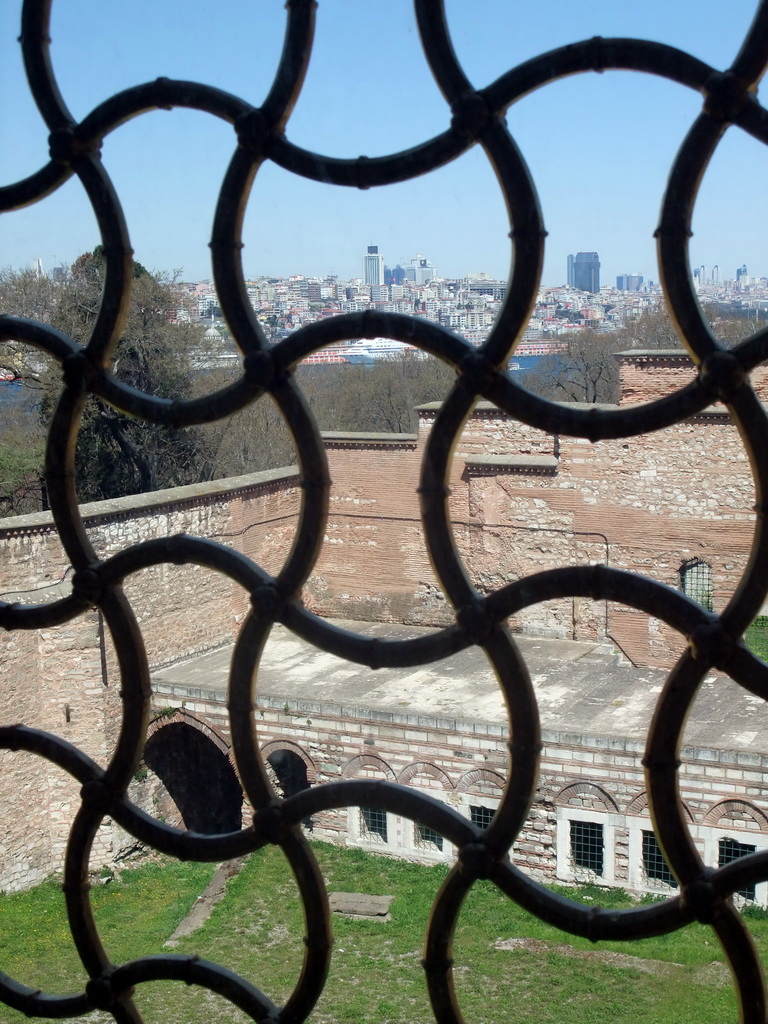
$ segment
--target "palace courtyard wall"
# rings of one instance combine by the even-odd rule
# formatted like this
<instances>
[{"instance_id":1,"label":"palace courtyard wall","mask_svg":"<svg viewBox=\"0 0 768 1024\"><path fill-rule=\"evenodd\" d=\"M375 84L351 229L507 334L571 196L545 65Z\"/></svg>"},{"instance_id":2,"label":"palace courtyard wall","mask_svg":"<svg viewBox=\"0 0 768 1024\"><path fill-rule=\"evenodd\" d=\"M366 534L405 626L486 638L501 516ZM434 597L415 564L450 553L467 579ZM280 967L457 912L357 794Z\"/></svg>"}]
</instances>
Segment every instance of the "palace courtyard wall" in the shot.
<instances>
[{"instance_id":1,"label":"palace courtyard wall","mask_svg":"<svg viewBox=\"0 0 768 1024\"><path fill-rule=\"evenodd\" d=\"M721 408L709 409L673 428L627 441L590 442L540 433L480 402L457 444L451 482L456 545L480 590L492 590L530 572L559 565L603 563L638 571L679 589L685 565L700 560L710 572L713 608L724 607L746 563L754 527L753 487L739 435ZM333 484L324 550L305 591L306 605L323 616L440 626L451 618L422 540L417 497L419 463L437 411L429 405L420 410L418 435L325 435ZM310 760L318 783L350 770L379 771L434 790L465 808L494 805L505 769L503 733L480 718L417 722L378 720L362 699L350 713L321 707L300 728L267 700L262 707L265 744L292 738ZM21 722L59 734L105 765L119 720L119 680L108 630L99 614L89 611L64 627L3 636L2 721ZM180 533L209 537L275 571L290 547L299 506L298 473L292 468L83 507L84 521L100 558L132 543ZM615 831L613 877L623 883L636 877L638 832L628 818L643 819L639 741L585 730L571 736L555 728L547 742L536 808L517 852L533 870L556 870L567 877L568 855L556 822L588 813ZM124 583L142 629L153 671L229 645L247 612L247 596L224 576L197 567L165 565L137 573ZM55 768L27 755L3 752L0 792L6 811L0 830L0 888L13 889L32 884L61 863L66 835L78 802L77 786ZM510 623L521 634L597 643L605 637L634 665L669 666L683 643L662 622L615 604L574 599L525 610ZM686 770L685 797L698 828L716 828L720 805L727 807L726 826L762 836L765 832L764 754L735 743L729 749L703 745ZM32 604L68 594L70 569L48 515L20 517L0 523L0 597ZM690 364L680 354L631 353L619 359L625 398L651 400L692 376ZM375 843L352 810L324 823L325 831ZM107 826L100 837L93 861L115 858L128 840ZM404 851L431 856L411 827L392 821ZM156 708L186 706L196 715L195 698L184 699L156 690Z\"/></svg>"},{"instance_id":2,"label":"palace courtyard wall","mask_svg":"<svg viewBox=\"0 0 768 1024\"><path fill-rule=\"evenodd\" d=\"M2 636L2 671L0 691L3 724L22 723L54 733L71 742L104 767L113 748L121 714L119 674L109 632L101 615L93 610L60 627L7 633ZM274 571L289 548L297 510L296 469L288 469L82 506L84 525L98 556L107 557L134 543L181 533L203 536L235 548ZM248 608L248 596L225 576L193 566L163 565L136 573L123 584L144 635L149 662L152 668L231 643ZM67 834L79 802L79 785L49 762L27 754L1 751L0 800L5 810L0 827L0 888L11 890L34 884L62 863ZM64 596L71 592L71 568L48 513L4 519L0 524L0 600L34 605ZM130 839L109 824L100 833L93 855L96 865L119 855Z\"/></svg>"},{"instance_id":3,"label":"palace courtyard wall","mask_svg":"<svg viewBox=\"0 0 768 1024\"><path fill-rule=\"evenodd\" d=\"M512 420L489 403L479 402L456 446L451 482L451 507L456 545L477 588L486 593L535 571L566 565L606 564L640 573L680 590L684 567L700 560L709 568L712 608L722 610L734 591L748 560L754 527L754 487L746 454L736 429L723 406L713 406L675 426L637 437L592 443L584 439L544 433ZM437 403L419 408L419 435L384 441L354 434L325 436L334 487L326 547L308 586L308 603L324 616L437 624L451 620L421 536L417 488L419 461L437 417ZM529 608L511 621L512 628L530 634L585 640L607 635L634 664L670 666L683 648L683 641L657 619L615 603L573 598ZM623 397L646 401L667 394L693 378L692 364L683 353L633 352L618 356ZM768 372L761 367L753 375L759 394L768 395Z\"/></svg>"}]
</instances>

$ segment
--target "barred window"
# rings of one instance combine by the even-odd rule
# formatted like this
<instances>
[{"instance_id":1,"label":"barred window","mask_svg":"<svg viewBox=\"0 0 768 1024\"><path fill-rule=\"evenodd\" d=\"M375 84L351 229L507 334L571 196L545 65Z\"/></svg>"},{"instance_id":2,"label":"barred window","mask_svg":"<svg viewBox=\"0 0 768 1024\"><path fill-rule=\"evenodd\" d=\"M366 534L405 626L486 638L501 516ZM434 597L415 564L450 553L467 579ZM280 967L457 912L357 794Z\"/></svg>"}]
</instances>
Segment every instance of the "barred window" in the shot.
<instances>
[{"instance_id":1,"label":"barred window","mask_svg":"<svg viewBox=\"0 0 768 1024\"><path fill-rule=\"evenodd\" d=\"M420 848L442 851L444 843L443 837L432 829L420 823L415 823L415 845Z\"/></svg>"},{"instance_id":2,"label":"barred window","mask_svg":"<svg viewBox=\"0 0 768 1024\"><path fill-rule=\"evenodd\" d=\"M470 805L470 816L473 824L483 829L488 827L495 813L493 809L480 805Z\"/></svg>"},{"instance_id":3,"label":"barred window","mask_svg":"<svg viewBox=\"0 0 768 1024\"><path fill-rule=\"evenodd\" d=\"M756 846L742 843L732 838L721 838L719 842L718 866L722 867L749 854L756 852ZM746 899L754 901L756 897L755 884L748 884L736 892Z\"/></svg>"},{"instance_id":4,"label":"barred window","mask_svg":"<svg viewBox=\"0 0 768 1024\"><path fill-rule=\"evenodd\" d=\"M684 594L697 602L710 612L713 608L711 568L705 561L694 559L684 564L680 569L681 587Z\"/></svg>"},{"instance_id":5,"label":"barred window","mask_svg":"<svg viewBox=\"0 0 768 1024\"><path fill-rule=\"evenodd\" d=\"M651 831L643 830L642 837L642 852L643 864L646 876L651 881L660 882L676 888L678 884L658 844L655 834Z\"/></svg>"},{"instance_id":6,"label":"barred window","mask_svg":"<svg viewBox=\"0 0 768 1024\"><path fill-rule=\"evenodd\" d=\"M386 843L388 842L387 819L386 811L365 807L360 808L360 826L361 836L365 838Z\"/></svg>"},{"instance_id":7,"label":"barred window","mask_svg":"<svg viewBox=\"0 0 768 1024\"><path fill-rule=\"evenodd\" d=\"M603 825L595 822L572 820L570 824L570 837L571 853L574 865L591 871L601 876L604 872L604 850Z\"/></svg>"}]
</instances>

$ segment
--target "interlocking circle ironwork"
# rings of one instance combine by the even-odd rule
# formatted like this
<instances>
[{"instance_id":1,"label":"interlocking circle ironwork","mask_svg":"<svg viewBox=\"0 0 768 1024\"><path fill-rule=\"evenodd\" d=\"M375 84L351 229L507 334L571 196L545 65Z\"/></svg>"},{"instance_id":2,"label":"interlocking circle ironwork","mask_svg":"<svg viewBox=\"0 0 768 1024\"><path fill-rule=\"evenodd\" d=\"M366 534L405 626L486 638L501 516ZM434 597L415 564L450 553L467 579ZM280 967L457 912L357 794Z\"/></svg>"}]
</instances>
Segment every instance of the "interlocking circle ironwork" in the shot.
<instances>
[{"instance_id":1,"label":"interlocking circle ironwork","mask_svg":"<svg viewBox=\"0 0 768 1024\"><path fill-rule=\"evenodd\" d=\"M745 1022L765 1022L766 998L762 965L730 896L746 884L768 879L768 853L755 853L714 872L704 866L689 834L678 791L678 751L685 719L704 676L716 665L753 694L768 698L768 669L739 640L767 597L768 555L764 513L768 478L768 422L750 384L749 371L768 356L768 332L760 332L726 352L702 316L688 270L687 243L698 184L725 130L737 128L768 144L768 114L756 98L756 84L768 60L768 4L762 2L732 67L722 72L675 48L641 40L596 38L566 46L518 65L482 89L470 82L455 54L442 0L414 0L423 53L446 102L446 130L412 149L377 158L342 159L307 151L289 141L290 116L312 54L316 4L310 0L289 0L283 53L270 90L260 106L206 85L165 79L136 85L105 100L77 123L58 86L47 39L52 0L25 0L20 39L31 93L50 133L50 160L29 178L0 187L0 210L9 211L41 201L76 176L95 214L107 264L99 313L87 344L81 345L44 324L0 316L0 338L34 346L59 362L63 388L51 425L46 463L48 493L58 535L74 571L71 596L34 607L3 604L0 621L6 629L41 629L66 622L97 606L111 633L121 672L123 722L105 770L58 737L16 725L0 728L0 746L48 758L82 784L82 801L69 836L65 874L66 907L84 972L83 991L65 997L32 990L4 975L0 980L0 999L33 1017L67 1017L102 1008L120 1022L140 1021L131 990L152 979L178 979L216 991L257 1020L305 1021L323 989L330 962L330 920L323 879L299 827L302 820L324 809L360 805L414 818L455 843L459 855L432 908L423 963L436 1020L462 1021L451 972L451 939L465 895L480 877L548 922L589 938L636 938L670 932L695 919L712 925L733 971ZM524 390L502 369L530 317L539 286L545 234L534 183L503 115L521 97L568 75L614 68L658 75L702 94L704 100L671 168L657 235L661 276L669 311L699 373L692 385L642 407L602 411L555 405ZM475 401L482 396L512 417L543 430L599 440L661 429L718 400L725 403L750 454L757 512L750 562L727 608L717 615L652 580L605 567L569 567L538 573L484 596L472 585L453 538L446 489L454 445ZM664 854L680 882L680 894L655 904L622 911L590 909L550 892L517 869L507 855L530 809L537 781L540 732L536 697L522 656L504 623L508 616L539 601L577 595L616 601L661 618L690 641L669 676L648 729L645 764L652 817ZM240 256L243 218L253 181L269 160L295 175L348 188L377 188L426 174L479 146L495 172L509 215L513 267L498 321L480 350L440 326L385 312L341 315L304 327L277 344L268 344L248 302ZM302 358L333 341L377 336L409 342L456 368L456 381L434 424L422 461L420 494L423 529L436 574L455 612L454 625L419 640L380 642L338 630L306 611L298 597L319 555L328 508L329 482L323 443L292 370ZM477 644L493 663L508 711L510 742L506 787L497 813L484 831L425 793L384 782L344 781L313 787L285 800L274 796L259 751L259 729L252 713L262 646L276 621L322 648L362 665L415 666ZM181 427L210 421L271 396L292 432L301 472L301 508L290 553L276 576L212 540L185 536L137 544L99 561L82 525L74 484L74 456L85 398L89 393L146 422ZM219 190L211 242L213 274L221 308L243 359L239 378L227 389L193 400L171 400L129 389L109 369L131 292L131 245L119 198L98 153L105 136L150 110L189 107L232 125L232 157ZM142 752L151 708L149 672L138 623L120 584L139 569L164 562L197 564L228 576L251 594L252 606L235 645L228 691L234 759L254 815L252 825L230 835L206 836L179 831L138 811L126 794ZM89 908L87 869L93 838L106 815L159 852L207 862L239 856L269 843L280 846L295 873L306 916L307 938L303 970L286 1005L277 1008L260 990L220 965L180 956L146 957L123 965L109 962Z\"/></svg>"}]
</instances>

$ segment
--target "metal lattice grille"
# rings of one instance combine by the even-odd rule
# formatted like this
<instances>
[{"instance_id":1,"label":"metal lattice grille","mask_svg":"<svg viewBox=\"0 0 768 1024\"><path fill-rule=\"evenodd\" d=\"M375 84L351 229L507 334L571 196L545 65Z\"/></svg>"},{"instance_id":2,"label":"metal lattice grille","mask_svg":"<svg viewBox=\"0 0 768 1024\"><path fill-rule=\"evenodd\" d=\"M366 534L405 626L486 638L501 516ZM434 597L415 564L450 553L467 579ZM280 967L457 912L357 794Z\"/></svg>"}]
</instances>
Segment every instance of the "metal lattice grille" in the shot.
<instances>
[{"instance_id":1,"label":"metal lattice grille","mask_svg":"<svg viewBox=\"0 0 768 1024\"><path fill-rule=\"evenodd\" d=\"M723 867L748 855L756 852L755 845L742 843L732 838L721 838L718 844L718 867ZM746 884L735 891L747 900L755 901L756 893L755 884Z\"/></svg>"},{"instance_id":2,"label":"metal lattice grille","mask_svg":"<svg viewBox=\"0 0 768 1024\"><path fill-rule=\"evenodd\" d=\"M386 844L388 840L388 832L386 811L363 806L360 810L361 831L361 835L365 838Z\"/></svg>"},{"instance_id":3,"label":"metal lattice grille","mask_svg":"<svg viewBox=\"0 0 768 1024\"><path fill-rule=\"evenodd\" d=\"M592 872L600 876L604 874L604 845L603 826L599 823L584 821L570 821L570 837L571 853L574 865L579 868Z\"/></svg>"},{"instance_id":4,"label":"metal lattice grille","mask_svg":"<svg viewBox=\"0 0 768 1024\"><path fill-rule=\"evenodd\" d=\"M642 838L642 852L643 864L646 876L650 880L663 883L676 888L677 882L664 857L653 832L643 829Z\"/></svg>"},{"instance_id":5,"label":"metal lattice grille","mask_svg":"<svg viewBox=\"0 0 768 1024\"><path fill-rule=\"evenodd\" d=\"M459 998L452 982L452 937L464 898L481 877L551 924L593 939L629 939L672 932L697 919L712 926L732 969L744 1022L765 1022L767 1008L762 964L730 896L768 877L768 852L737 858L713 870L703 865L680 800L678 777L680 737L701 683L715 666L760 699L768 698L768 669L740 640L766 599L768 544L765 534L768 419L750 384L749 372L768 356L768 332L760 330L727 352L716 340L698 304L689 268L687 246L699 182L727 129L768 144L768 117L755 88L768 59L768 5L762 2L730 69L720 70L681 50L644 40L594 38L539 55L477 89L456 58L442 0L414 0L422 52L446 101L444 131L407 151L373 158L343 159L307 151L289 141L290 117L311 59L316 5L308 0L287 3L285 46L270 90L259 105L203 84L160 78L106 98L79 123L70 115L49 58L50 0L25 0L20 39L31 93L49 132L50 159L26 179L0 186L0 211L39 203L73 178L97 217L105 259L105 283L98 315L84 347L46 325L8 316L0 317L0 339L39 349L61 367L63 392L52 417L45 480L58 535L74 574L69 595L34 607L2 604L0 621L7 630L46 630L98 608L115 644L121 677L122 724L105 769L57 736L17 725L0 728L0 745L49 759L82 784L82 804L70 831L64 885L72 933L85 970L82 991L57 997L0 977L0 999L31 1016L66 1017L102 1009L121 1022L140 1020L130 993L153 979L177 979L214 990L257 1020L304 1021L323 990L330 963L330 920L324 882L298 824L325 809L356 806L420 821L456 846L457 859L433 903L423 964L436 1019L460 1022ZM533 309L541 274L545 233L534 184L503 115L519 98L568 76L617 68L657 76L702 95L702 104L670 168L657 235L661 281L672 318L698 372L694 382L652 403L611 410L556 405L527 392L502 370ZM473 586L454 541L448 500L452 453L463 424L478 398L489 400L514 419L544 431L597 441L661 430L722 400L751 456L756 514L751 558L735 593L718 615L679 591L635 574L599 565L562 567L532 574L484 595ZM531 881L508 857L536 792L541 738L536 696L523 658L504 621L532 605L566 596L610 601L661 619L689 643L662 690L647 729L644 766L653 825L680 883L680 893L655 905L617 911L582 906ZM242 222L253 181L270 161L289 173L343 188L378 188L430 173L476 146L495 172L507 208L514 260L500 314L482 348L435 324L396 314L369 312L335 316L304 327L274 346L268 345L247 300L240 254ZM420 495L424 534L437 578L456 616L451 626L413 641L380 641L344 632L311 615L298 598L323 542L329 495L328 468L318 429L291 371L301 359L334 341L381 336L407 342L455 367L457 379L433 426L421 466ZM419 666L477 644L493 664L508 711L510 743L506 787L493 822L484 830L426 792L378 780L342 780L276 798L259 751L259 727L252 714L261 650L276 621L327 651L362 665ZM302 505L292 549L276 576L219 543L188 535L135 544L99 561L83 527L74 486L74 460L84 404L89 395L160 428L207 423L270 397L292 431L300 467ZM232 155L216 203L211 247L214 280L222 311L243 359L238 381L219 393L177 400L129 389L110 370L132 286L131 242L119 199L98 152L105 136L150 110L188 107L231 125ZM165 563L195 564L229 577L251 595L252 611L240 630L231 666L228 697L234 762L255 816L248 827L215 837L186 833L139 812L126 795L142 753L150 706L149 672L139 626L121 583L140 570ZM93 839L106 816L155 849L179 858L215 861L240 856L268 844L279 844L295 875L307 918L304 969L284 1007L223 967L191 957L144 957L127 964L110 964L91 913L86 870ZM578 855L598 869L597 843L584 834Z\"/></svg>"},{"instance_id":6,"label":"metal lattice grille","mask_svg":"<svg viewBox=\"0 0 768 1024\"><path fill-rule=\"evenodd\" d=\"M683 593L709 611L713 609L712 580L711 566L699 559L685 565L681 570L681 581Z\"/></svg>"},{"instance_id":7,"label":"metal lattice grille","mask_svg":"<svg viewBox=\"0 0 768 1024\"><path fill-rule=\"evenodd\" d=\"M421 848L442 851L444 843L443 838L439 833L427 826L417 823L415 830L415 838L416 846Z\"/></svg>"}]
</instances>

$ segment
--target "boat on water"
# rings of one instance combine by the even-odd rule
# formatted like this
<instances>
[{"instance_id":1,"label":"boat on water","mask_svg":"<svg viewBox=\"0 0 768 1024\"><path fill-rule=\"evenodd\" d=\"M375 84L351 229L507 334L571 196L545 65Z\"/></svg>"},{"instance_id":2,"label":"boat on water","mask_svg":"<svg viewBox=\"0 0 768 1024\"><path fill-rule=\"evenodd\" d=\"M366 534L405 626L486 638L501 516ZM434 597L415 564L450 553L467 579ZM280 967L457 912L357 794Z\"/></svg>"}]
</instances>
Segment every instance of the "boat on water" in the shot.
<instances>
[{"instance_id":1,"label":"boat on water","mask_svg":"<svg viewBox=\"0 0 768 1024\"><path fill-rule=\"evenodd\" d=\"M415 346L385 338L375 338L371 339L355 339L347 341L333 343L305 357L302 362L306 364L350 363L359 363L401 354L405 351L416 351Z\"/></svg>"}]
</instances>

